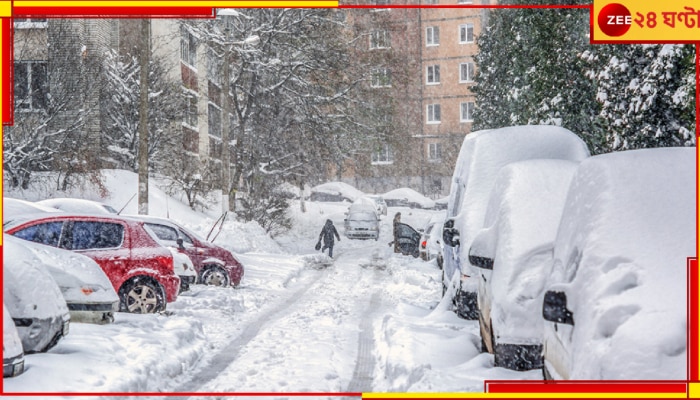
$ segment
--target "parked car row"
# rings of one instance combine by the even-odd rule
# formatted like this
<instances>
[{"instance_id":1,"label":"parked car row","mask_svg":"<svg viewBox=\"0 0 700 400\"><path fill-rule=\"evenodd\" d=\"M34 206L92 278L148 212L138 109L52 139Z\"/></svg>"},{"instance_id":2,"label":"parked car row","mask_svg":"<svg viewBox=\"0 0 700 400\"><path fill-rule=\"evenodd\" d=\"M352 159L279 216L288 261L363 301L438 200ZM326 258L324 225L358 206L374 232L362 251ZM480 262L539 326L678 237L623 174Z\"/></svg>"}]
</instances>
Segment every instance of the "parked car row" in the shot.
<instances>
[{"instance_id":1,"label":"parked car row","mask_svg":"<svg viewBox=\"0 0 700 400\"><path fill-rule=\"evenodd\" d=\"M627 380L634 379L686 380L686 287L687 259L696 252L695 205L695 148L664 148L627 151L590 156L584 144L563 128L528 126L477 132L467 135L455 171L443 233L444 250L443 293L454 293L455 310L460 316L479 320L482 350L493 353L496 366L519 370L542 369L545 379Z\"/></svg>"},{"instance_id":2,"label":"parked car row","mask_svg":"<svg viewBox=\"0 0 700 400\"><path fill-rule=\"evenodd\" d=\"M99 204L89 214L69 211L70 207L63 207L63 211L49 206L16 199L4 199L3 242L5 251L13 257L4 257L4 307L14 323L5 326L4 376L15 376L23 371L23 354L47 351L69 332L70 321L104 324L114 321L114 312L153 313L162 311L193 283L237 287L244 274L243 266L231 252L201 238L184 227L168 219L143 216L123 216ZM13 336L11 327L15 327L22 347L20 354L6 348L12 344ZM60 199L55 205L71 204L75 200L83 206L92 203L77 199Z\"/></svg>"}]
</instances>

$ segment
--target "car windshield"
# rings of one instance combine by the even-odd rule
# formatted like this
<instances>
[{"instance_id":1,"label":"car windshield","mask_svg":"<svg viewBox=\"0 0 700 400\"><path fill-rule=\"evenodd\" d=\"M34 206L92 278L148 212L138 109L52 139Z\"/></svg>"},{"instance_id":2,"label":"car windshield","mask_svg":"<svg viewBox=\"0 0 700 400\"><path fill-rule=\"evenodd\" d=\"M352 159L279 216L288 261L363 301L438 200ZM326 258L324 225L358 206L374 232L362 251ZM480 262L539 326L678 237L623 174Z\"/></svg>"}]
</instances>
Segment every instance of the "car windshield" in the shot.
<instances>
[{"instance_id":1,"label":"car windshield","mask_svg":"<svg viewBox=\"0 0 700 400\"><path fill-rule=\"evenodd\" d=\"M377 217L375 213L366 212L362 212L360 213L352 213L349 217L349 219L359 221L376 221Z\"/></svg>"}]
</instances>

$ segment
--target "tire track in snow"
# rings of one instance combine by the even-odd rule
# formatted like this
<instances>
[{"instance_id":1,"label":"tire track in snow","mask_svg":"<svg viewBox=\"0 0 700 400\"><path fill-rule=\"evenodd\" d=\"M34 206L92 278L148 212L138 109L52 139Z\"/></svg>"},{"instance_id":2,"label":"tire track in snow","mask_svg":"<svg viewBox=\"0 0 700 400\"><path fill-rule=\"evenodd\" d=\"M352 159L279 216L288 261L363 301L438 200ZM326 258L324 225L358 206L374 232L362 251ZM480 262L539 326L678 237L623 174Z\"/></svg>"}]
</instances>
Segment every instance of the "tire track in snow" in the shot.
<instances>
[{"instance_id":1,"label":"tire track in snow","mask_svg":"<svg viewBox=\"0 0 700 400\"><path fill-rule=\"evenodd\" d=\"M373 385L373 377L375 366L375 359L373 354L374 344L374 337L372 328L372 324L375 316L382 302L380 291L375 291L371 297L370 301L365 313L363 313L363 318L360 324L360 333L358 341L358 353L352 378L348 385L347 392L371 392ZM378 271L375 270L375 278Z\"/></svg>"},{"instance_id":2,"label":"tire track in snow","mask_svg":"<svg viewBox=\"0 0 700 400\"><path fill-rule=\"evenodd\" d=\"M173 391L175 393L194 393L214 379L231 364L237 359L240 352L248 343L256 337L264 325L271 321L276 320L279 314L282 314L293 305L297 303L309 289L327 273L318 273L314 278L301 288L289 295L285 300L278 303L280 306L272 309L258 317L256 320L248 324L241 334L225 347L221 348L205 367L189 378L188 380ZM170 397L173 399L184 400L191 397Z\"/></svg>"}]
</instances>

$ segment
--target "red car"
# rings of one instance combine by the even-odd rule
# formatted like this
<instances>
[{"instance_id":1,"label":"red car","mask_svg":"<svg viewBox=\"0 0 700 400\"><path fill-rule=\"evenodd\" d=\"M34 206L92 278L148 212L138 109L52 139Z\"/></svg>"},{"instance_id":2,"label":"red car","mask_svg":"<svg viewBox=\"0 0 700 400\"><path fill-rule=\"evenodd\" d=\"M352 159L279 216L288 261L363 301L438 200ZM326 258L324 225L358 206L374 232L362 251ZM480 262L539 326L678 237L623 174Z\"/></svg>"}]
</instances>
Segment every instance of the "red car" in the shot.
<instances>
[{"instance_id":1,"label":"red car","mask_svg":"<svg viewBox=\"0 0 700 400\"><path fill-rule=\"evenodd\" d=\"M105 215L84 215L56 213L28 215L7 218L4 227L5 232L19 238L47 245L71 250L89 257L96 261L104 271L120 298L120 310L136 313L152 313L165 310L167 302L176 301L181 279L174 273L173 257L170 251L156 242L145 229L142 221L122 217Z\"/></svg>"},{"instance_id":2,"label":"red car","mask_svg":"<svg viewBox=\"0 0 700 400\"><path fill-rule=\"evenodd\" d=\"M171 245L177 245L178 239L182 239L181 247L192 261L197 272L197 282L208 285L221 286L238 286L244 274L244 268L231 252L200 237L191 231L169 219L142 215L132 217L144 221L147 227L152 230L159 239L165 242L172 242Z\"/></svg>"}]
</instances>

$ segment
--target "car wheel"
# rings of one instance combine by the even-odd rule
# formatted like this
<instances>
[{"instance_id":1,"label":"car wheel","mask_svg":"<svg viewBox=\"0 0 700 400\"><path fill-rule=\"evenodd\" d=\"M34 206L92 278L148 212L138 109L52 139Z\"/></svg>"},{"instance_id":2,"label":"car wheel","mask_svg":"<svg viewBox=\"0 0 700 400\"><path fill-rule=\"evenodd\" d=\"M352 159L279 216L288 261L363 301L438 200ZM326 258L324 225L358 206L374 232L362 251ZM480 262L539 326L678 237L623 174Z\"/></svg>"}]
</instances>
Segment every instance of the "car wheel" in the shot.
<instances>
[{"instance_id":1,"label":"car wheel","mask_svg":"<svg viewBox=\"0 0 700 400\"><path fill-rule=\"evenodd\" d=\"M228 281L228 277L225 271L219 267L213 266L204 270L201 277L201 282L206 285L225 287L229 285Z\"/></svg>"},{"instance_id":2,"label":"car wheel","mask_svg":"<svg viewBox=\"0 0 700 400\"><path fill-rule=\"evenodd\" d=\"M138 277L125 283L120 290L120 310L140 314L155 313L165 309L165 302L163 292L159 284L148 278Z\"/></svg>"}]
</instances>

